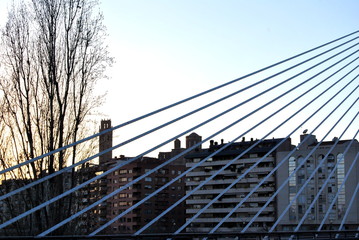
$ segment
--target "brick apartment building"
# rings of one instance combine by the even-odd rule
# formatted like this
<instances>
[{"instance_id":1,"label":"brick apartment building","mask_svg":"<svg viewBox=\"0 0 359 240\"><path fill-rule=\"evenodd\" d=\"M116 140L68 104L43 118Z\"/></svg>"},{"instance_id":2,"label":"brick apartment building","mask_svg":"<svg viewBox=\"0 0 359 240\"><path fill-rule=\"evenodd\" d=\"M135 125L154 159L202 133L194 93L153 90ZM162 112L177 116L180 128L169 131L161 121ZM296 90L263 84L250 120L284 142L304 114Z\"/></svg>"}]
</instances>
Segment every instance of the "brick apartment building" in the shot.
<instances>
[{"instance_id":1,"label":"brick apartment building","mask_svg":"<svg viewBox=\"0 0 359 240\"><path fill-rule=\"evenodd\" d=\"M177 181L157 194L111 225L111 229L107 229L112 233L132 233L138 230L149 222L169 207L184 195L185 189L184 179L182 178ZM158 189L184 171L184 166L178 165L169 165L146 177L107 201L107 219L112 219L125 210L149 195L154 191ZM131 181L141 176L165 161L156 158L144 157L142 159L135 161L124 166L107 177L108 194ZM174 231L176 227L182 225L185 219L184 203L182 203L162 218L155 224L148 228L148 232L160 232L165 233ZM114 164L120 162L126 161L130 159L126 157L122 156L114 160Z\"/></svg>"},{"instance_id":2,"label":"brick apartment building","mask_svg":"<svg viewBox=\"0 0 359 240\"><path fill-rule=\"evenodd\" d=\"M169 164L124 190L106 202L106 218L108 222L126 209L133 205L182 173L186 168L183 156L177 160ZM112 224L105 231L112 234L121 233L134 233L185 195L185 179L182 178L177 181L129 213ZM135 161L125 165L107 176L106 192L108 194L147 172L185 150L181 145L180 140L176 139L174 142L174 148L168 152L160 152L158 158L143 157ZM155 224L148 228L147 232L160 232L165 233L174 231L185 222L185 203L184 201L162 218ZM123 156L113 158L111 151L99 157L99 165L105 170L110 168L120 162L125 162L132 158ZM100 136L99 148L100 152L112 147L112 131ZM186 149L201 141L201 137L193 133L186 137ZM101 120L100 132L111 128L111 120Z\"/></svg>"}]
</instances>

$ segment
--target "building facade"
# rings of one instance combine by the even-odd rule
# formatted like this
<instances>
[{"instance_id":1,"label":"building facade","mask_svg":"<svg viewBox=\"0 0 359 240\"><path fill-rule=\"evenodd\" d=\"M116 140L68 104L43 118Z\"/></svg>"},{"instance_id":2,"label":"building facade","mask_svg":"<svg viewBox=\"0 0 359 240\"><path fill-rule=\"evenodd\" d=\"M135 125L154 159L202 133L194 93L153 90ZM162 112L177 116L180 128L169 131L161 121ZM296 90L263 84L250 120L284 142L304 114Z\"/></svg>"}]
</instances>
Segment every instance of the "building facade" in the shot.
<instances>
[{"instance_id":1,"label":"building facade","mask_svg":"<svg viewBox=\"0 0 359 240\"><path fill-rule=\"evenodd\" d=\"M359 180L359 163L355 160L359 150L359 144L357 140L343 140L339 141L335 138L331 141L323 141L314 152L310 154L318 143L315 135L302 134L300 138L301 143L293 155L287 161L284 157L288 155L288 152L281 152L277 159L278 163L282 161L286 161L278 171L277 178L277 182L283 183L292 174L284 188L277 196L277 203L278 215L284 215L279 224L278 230L293 230L303 218L304 221L300 230L316 230L320 227L326 230L333 230L338 229L342 221ZM345 223L345 229L357 229L359 225L359 201L356 199L349 210ZM286 213L285 209L290 202L294 202ZM331 152L328 151L334 146ZM347 148L349 150L344 154Z\"/></svg>"},{"instance_id":2,"label":"building facade","mask_svg":"<svg viewBox=\"0 0 359 240\"><path fill-rule=\"evenodd\" d=\"M152 193L185 171L185 165L183 156L176 160L137 182L106 201L106 217L107 221L111 220L127 209ZM184 176L166 188L113 223L105 230L106 233L113 234L128 234L136 232L169 207L179 199L183 197L185 193ZM158 158L145 157L126 164L106 177L106 194L109 194L115 190L120 188L135 179L139 177L185 150L181 145L180 140L176 139L174 142L174 148L168 152L160 152ZM150 227L148 228L147 232L163 233L175 231L176 227L183 225L185 220L185 203L183 202ZM122 156L112 158L112 152L110 151L99 157L99 168L105 171L120 163L125 163L133 158ZM100 137L99 142L99 151L101 152L112 147L112 132L107 132ZM100 132L111 128L111 120L101 120ZM191 140L195 141L195 134L192 134ZM101 215L105 215L101 208Z\"/></svg>"},{"instance_id":3,"label":"building facade","mask_svg":"<svg viewBox=\"0 0 359 240\"><path fill-rule=\"evenodd\" d=\"M144 226L174 203L184 195L185 187L183 177L143 203L111 225L111 228L107 230L113 233L134 233ZM178 165L170 165L160 169L154 173L149 175L121 192L117 195L107 201L108 210L107 213L107 219L112 219L125 210L151 194L153 192L161 187L184 171L184 166ZM131 181L143 175L165 161L154 158L144 157L138 161L135 161L122 167L108 176L108 193L110 193ZM184 202L171 211L152 226L148 228L147 232L164 233L174 232L176 226L184 224L185 217ZM116 162L126 161L131 159L121 156Z\"/></svg>"},{"instance_id":4,"label":"building facade","mask_svg":"<svg viewBox=\"0 0 359 240\"><path fill-rule=\"evenodd\" d=\"M216 202L207 209L186 228L186 232L208 232L214 227L244 198L280 163L281 167L260 186L221 226L217 231L230 232L242 230L273 195L284 182L284 187L266 207L250 226L247 231L266 231L278 223L276 230L292 231L304 217L301 230L316 230L320 226L325 230L338 228L348 208L348 204L354 193L356 185L359 181L359 164L354 160L359 150L358 141L343 140L338 142L329 155L328 151L338 139L324 142L315 150L318 141L314 135L303 134L300 138L301 142L297 147L292 145L289 138L268 155L264 156L284 139L251 140L232 143L229 147L212 157L181 179L113 223L105 232L113 234L121 233L134 233L140 229L186 194L185 190L190 191L229 162L251 147L256 146L239 158L200 189L195 192L188 199L147 229L147 232L171 233L175 231L220 193L254 164L258 164ZM223 140L219 143L211 141L209 147L203 149L201 144L188 153L129 187L95 210L90 214L100 214L99 222L109 221L128 208L132 206L183 172L225 145ZM96 185L95 193L108 194L151 170L160 164L176 156L201 141L202 137L195 133L186 136L186 146L182 148L180 139L175 139L173 149L168 152L160 152L157 158L143 157L122 167L102 180L106 185ZM98 170L105 171L120 162L125 162L132 158L123 156L112 158L111 151L100 157ZM359 220L359 204L354 200L346 220L345 229L357 229ZM112 147L112 132L108 132L100 138L100 152ZM111 120L101 121L100 132L111 127ZM293 202L288 211L284 211L292 200ZM294 154L288 155L295 148ZM276 222L280 216L282 221ZM89 200L98 198L92 196ZM351 147L345 152L350 143ZM317 169L316 174L312 174ZM311 209L307 210L312 205Z\"/></svg>"},{"instance_id":5,"label":"building facade","mask_svg":"<svg viewBox=\"0 0 359 240\"><path fill-rule=\"evenodd\" d=\"M209 232L224 217L274 168L276 161L276 152L289 150L293 147L289 139L284 142L272 153L262 159L263 156L271 149L279 143L282 139L272 139L259 142L256 140L245 141L243 138L243 141L234 143L224 150L214 156L186 175L186 187L187 191L192 190L207 178L223 167L229 162L244 152L248 148L257 143L257 145L238 159L232 164L213 178L208 184L204 185L201 189L194 192L186 201L186 213L188 219L194 215L255 163L261 161L254 169L247 174L234 186L192 222L190 226L185 230L188 232ZM275 191L276 187L276 183L275 176L272 176L240 207L229 218L216 232L232 232L242 230L245 226L272 195ZM273 202L267 206L263 212L250 227L249 231L265 231L272 225L276 218L276 204ZM191 167L217 150L224 146L223 139L220 144L212 141L208 149L200 149L186 156L186 166Z\"/></svg>"}]
</instances>

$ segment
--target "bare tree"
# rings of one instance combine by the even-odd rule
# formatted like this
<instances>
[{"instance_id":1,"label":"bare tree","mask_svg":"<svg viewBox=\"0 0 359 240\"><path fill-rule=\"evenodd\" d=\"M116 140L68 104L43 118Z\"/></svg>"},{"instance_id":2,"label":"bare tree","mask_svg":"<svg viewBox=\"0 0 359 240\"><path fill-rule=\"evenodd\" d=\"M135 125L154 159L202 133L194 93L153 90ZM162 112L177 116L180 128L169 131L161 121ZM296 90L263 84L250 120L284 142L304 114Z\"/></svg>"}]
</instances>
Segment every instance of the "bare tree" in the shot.
<instances>
[{"instance_id":1,"label":"bare tree","mask_svg":"<svg viewBox=\"0 0 359 240\"><path fill-rule=\"evenodd\" d=\"M106 35L102 14L97 10L98 2L91 0L36 0L28 1L24 0L13 6L8 16L8 21L2 32L2 48L0 65L2 73L0 80L1 102L3 110L0 124L3 129L2 139L8 139L9 146L1 150L3 167L22 162L64 146L83 137L86 127L86 120L91 110L101 103L102 97L94 95L94 90L98 81L104 77L105 70L112 62L104 42ZM34 180L64 168L68 164L75 163L84 149L75 147L70 150L65 150L35 162L19 170L14 177L30 180ZM71 213L71 207L75 201L71 196L64 201L58 201L49 208L45 208L31 216L34 225L30 232L34 234L53 225ZM50 198L57 195L75 184L73 171L70 176L60 175L34 189L27 194L31 199L26 208L33 207ZM64 209L68 209L65 214Z\"/></svg>"}]
</instances>

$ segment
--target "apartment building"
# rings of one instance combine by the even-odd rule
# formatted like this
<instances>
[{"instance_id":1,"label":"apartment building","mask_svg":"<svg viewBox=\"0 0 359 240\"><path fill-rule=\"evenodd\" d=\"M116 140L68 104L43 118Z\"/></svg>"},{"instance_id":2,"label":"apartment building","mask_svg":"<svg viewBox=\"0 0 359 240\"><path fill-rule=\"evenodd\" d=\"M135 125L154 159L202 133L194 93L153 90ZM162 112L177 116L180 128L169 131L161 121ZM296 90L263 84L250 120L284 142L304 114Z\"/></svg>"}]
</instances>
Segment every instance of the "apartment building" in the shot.
<instances>
[{"instance_id":1,"label":"apartment building","mask_svg":"<svg viewBox=\"0 0 359 240\"><path fill-rule=\"evenodd\" d=\"M240 202L274 167L276 163L276 153L279 151L287 151L293 148L290 139L285 140L275 151L266 157L262 158L266 153L284 139L270 139L259 142L256 140L247 141L243 138L242 142L237 142L232 144L227 148L214 156L186 175L186 187L187 191L192 190L203 181L254 144L258 144L216 176L207 184L192 194L186 201L186 214L188 219L194 215L228 186L251 166L259 161L261 162L249 173L217 201L207 209L187 227L186 232L208 232ZM271 196L275 192L276 186L276 181L275 176L272 176L239 208L233 214L216 232L240 231L252 218ZM265 209L252 225L249 231L266 231L274 222L276 218L276 203L272 201ZM200 149L186 156L186 166L191 167L225 145L223 139L220 144L212 140L208 149Z\"/></svg>"},{"instance_id":2,"label":"apartment building","mask_svg":"<svg viewBox=\"0 0 359 240\"><path fill-rule=\"evenodd\" d=\"M140 201L185 171L184 157L180 158L149 175L125 189L118 194L106 201L106 217L107 221L111 220L127 209ZM108 227L105 232L112 234L127 234L136 232L169 207L179 199L183 197L185 193L185 185L184 178L181 178L134 209L127 214L120 218ZM106 193L108 194L150 171L159 165L165 162L185 150L181 145L180 140L176 139L174 142L174 148L168 152L160 152L158 158L145 157L126 164L106 177ZM145 231L159 233L174 232L178 226L184 225L185 217L185 203L181 203L162 218ZM120 163L125 163L133 158L122 155L118 157L112 157L112 151L106 153L99 158L99 165L105 170L109 169ZM112 131L102 135L99 144L99 148L100 152L112 147ZM100 132L111 128L111 120L101 120ZM186 141L192 140L191 136L187 136Z\"/></svg>"},{"instance_id":3,"label":"apartment building","mask_svg":"<svg viewBox=\"0 0 359 240\"><path fill-rule=\"evenodd\" d=\"M111 228L107 230L112 233L133 233L141 228L169 207L184 195L185 189L184 179L182 178L177 181L160 192L127 214L111 225ZM107 219L112 219L125 210L151 194L153 192L161 187L184 171L184 166L178 165L170 165L160 169L154 173L149 175L121 192L117 195L107 201ZM124 166L107 177L107 182L108 194L131 181L143 175L164 162L156 158L144 157L137 161L135 161ZM171 211L152 226L148 228L147 232L173 232L177 226L184 224L185 217L184 202ZM122 156L116 160L116 163L127 161L132 158Z\"/></svg>"},{"instance_id":4,"label":"apartment building","mask_svg":"<svg viewBox=\"0 0 359 240\"><path fill-rule=\"evenodd\" d=\"M300 230L316 230L322 225L321 229L330 230L338 229L348 208L349 203L354 193L359 181L359 164L356 158L359 151L359 144L357 140L340 140L330 153L329 151L338 139L335 138L331 141L325 141L321 143L314 153L310 154L316 146L318 142L315 135L304 134L300 136L301 144L293 155L289 159L285 159L289 152L282 152L278 154L277 162L286 161L278 171L277 178L277 182L282 183L293 173L285 187L277 197L277 203L278 215L284 214L279 226L277 230L293 230L303 217L305 220ZM357 229L359 225L359 203L357 199L353 201L346 219L344 229ZM285 207L293 201L289 211L285 212ZM344 154L348 146L350 146L349 150ZM302 191L296 198L295 196L300 192L303 187ZM309 209L310 205L314 206ZM313 174L313 178L309 177Z\"/></svg>"},{"instance_id":5,"label":"apartment building","mask_svg":"<svg viewBox=\"0 0 359 240\"><path fill-rule=\"evenodd\" d=\"M106 216L107 212L106 203L102 203L91 209L87 211L83 214L77 218L76 225L76 232L80 234L88 234L92 232L107 222ZM100 199L107 194L107 178L102 178L97 180L90 183L76 192L76 198L75 200L78 210L82 210ZM78 183L82 183L104 172L104 170L101 166L96 164L87 163L75 172L75 178Z\"/></svg>"},{"instance_id":6,"label":"apartment building","mask_svg":"<svg viewBox=\"0 0 359 240\"><path fill-rule=\"evenodd\" d=\"M0 202L0 222L3 223L20 214L26 211L31 203L31 197L28 192L22 192L12 196L1 201ZM31 233L30 229L28 225L30 218L25 218L19 220L16 225L14 224L6 227L0 230L0 236L8 236L15 235L19 236L29 234ZM2 180L0 186L0 192L3 194L10 192L19 188L31 182L30 181L21 179L9 179L5 180Z\"/></svg>"}]
</instances>

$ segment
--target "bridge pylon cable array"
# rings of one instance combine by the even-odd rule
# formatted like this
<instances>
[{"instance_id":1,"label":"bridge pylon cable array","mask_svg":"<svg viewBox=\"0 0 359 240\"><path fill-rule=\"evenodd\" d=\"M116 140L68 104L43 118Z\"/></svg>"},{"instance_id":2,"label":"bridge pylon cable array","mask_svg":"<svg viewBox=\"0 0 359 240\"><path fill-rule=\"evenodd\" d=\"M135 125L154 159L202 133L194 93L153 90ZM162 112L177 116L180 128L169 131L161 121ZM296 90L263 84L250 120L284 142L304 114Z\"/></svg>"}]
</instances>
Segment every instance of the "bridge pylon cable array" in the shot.
<instances>
[{"instance_id":1,"label":"bridge pylon cable array","mask_svg":"<svg viewBox=\"0 0 359 240\"><path fill-rule=\"evenodd\" d=\"M119 161L101 173L50 199L45 200L36 206L0 223L1 230L36 212L93 183L108 176L130 164L140 161L143 157L196 130L209 128L208 136L138 177L127 182L122 186L101 196L99 199L40 233L37 237L44 237L112 198L177 160L193 153L198 147L223 134L228 134L240 124L247 124L245 130L240 134L233 134L232 140L210 153L178 175L150 193L134 204L88 234L94 236L100 233L150 199L154 197L173 184L198 169L218 155L226 151L241 138L249 134L257 133L260 128L263 137L224 164L193 188L189 188L187 192L173 204L131 234L132 238L145 233L154 224L176 207L205 187L226 169L250 153L267 139L279 132L287 137L282 139L242 173L237 175L226 187L216 194L195 213L188 217L186 222L171 233L173 237L188 229L194 223L225 195L250 174L266 159L277 151L280 146L292 137L307 124L316 125L288 154L242 198L238 198L238 202L224 213L207 233L214 234L226 223L269 178L275 176L279 169L284 167L295 152L306 144L317 130L323 135L320 141L313 145L303 159L282 183L277 183L276 189L255 215L243 220L244 225L236 230L245 234L257 219L296 174L306 162L323 144L333 132L340 133L322 159L300 187L298 186L296 194L269 227L268 233L275 231L303 192L307 189L310 182L327 161L330 154L358 124L358 99L352 96L358 96L358 75L359 30L352 33L228 82L105 130L71 144L0 171L0 175L10 172L46 157L121 128L130 128L133 124L183 104L230 87L230 92L203 105L193 104L193 109L189 109L173 118L102 151L19 188L1 195L0 202L8 199L24 191L59 175L73 170L87 162L95 160L100 156L116 149L122 149L129 144L134 144L142 138L164 129L177 128L172 125L220 105L221 110L214 111L202 119L198 118L192 125L185 127L172 136L164 136L160 142L125 161ZM341 163L345 159L339 159L329 173L323 184L309 205L296 223L293 232L301 231L312 210ZM326 210L317 232L321 231L357 162L356 157L350 167L346 168L345 177L338 187L338 191ZM338 231L343 230L358 193L359 183L356 187L338 227ZM356 133L342 154L344 158L356 141L358 129L354 129ZM229 121L222 119L243 109L248 111ZM210 127L219 121L224 123L216 129ZM225 107L219 104L226 103Z\"/></svg>"},{"instance_id":2,"label":"bridge pylon cable array","mask_svg":"<svg viewBox=\"0 0 359 240\"><path fill-rule=\"evenodd\" d=\"M294 132L300 128L304 123L302 123L289 135L283 140L274 148L271 150L263 157L249 168L224 190L199 211L181 227L175 232L175 235L179 233L187 226L197 217L201 214L228 190L232 187L254 168L263 160L273 151L278 147ZM266 138L285 123L295 116L297 114L305 108L302 108L294 114L289 118L265 135L262 139L255 143L249 148L245 151L230 161L210 177L205 180L188 194L184 197L189 197L192 193L199 189L204 185L214 178L214 177L225 169L257 145L258 145ZM291 104L296 101L309 92L309 90L308 91L304 93L275 112L255 126L248 130L244 133L237 137L228 144L230 144L236 141L252 130L252 129L257 127L264 122L274 115L278 113ZM142 229L135 233L137 235L143 231L166 213L174 207L172 207L162 213L148 224ZM263 106L270 104L274 102L290 92L294 89L300 86L304 83L312 79L311 78L289 90L280 96L270 101ZM204 159L200 162L202 163L214 156L224 149L221 148ZM177 205L185 199L183 198L177 203ZM311 90L316 87L320 85L320 83L314 87L310 89ZM313 101L318 98L318 96L313 99ZM195 166L197 167L197 163Z\"/></svg>"}]
</instances>

